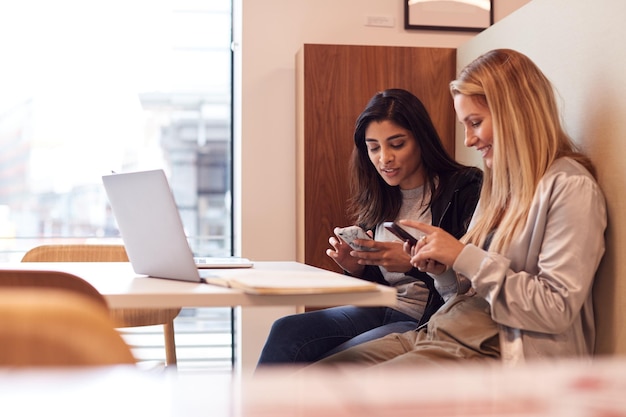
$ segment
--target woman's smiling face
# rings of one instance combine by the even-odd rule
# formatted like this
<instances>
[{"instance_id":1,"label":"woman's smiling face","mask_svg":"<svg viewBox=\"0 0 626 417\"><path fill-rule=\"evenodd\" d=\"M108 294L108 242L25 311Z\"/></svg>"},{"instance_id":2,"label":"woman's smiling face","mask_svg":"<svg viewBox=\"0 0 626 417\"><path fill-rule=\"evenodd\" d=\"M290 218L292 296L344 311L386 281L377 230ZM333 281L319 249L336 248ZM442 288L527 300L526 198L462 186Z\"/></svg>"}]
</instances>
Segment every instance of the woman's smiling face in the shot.
<instances>
[{"instance_id":1,"label":"woman's smiling face","mask_svg":"<svg viewBox=\"0 0 626 417\"><path fill-rule=\"evenodd\" d=\"M398 186L402 189L414 189L424 184L425 174L421 158L421 151L413 134L409 131L388 120L382 121L374 121L369 124L365 132L365 140L370 160L386 183L392 186Z\"/></svg>"},{"instance_id":2,"label":"woman's smiling face","mask_svg":"<svg viewBox=\"0 0 626 417\"><path fill-rule=\"evenodd\" d=\"M484 105L474 97L461 94L454 95L454 105L458 119L464 127L465 131L465 137L464 142L466 147L474 147L481 153L484 163L487 167L492 168L493 158L493 133L491 112L486 105Z\"/></svg>"}]
</instances>

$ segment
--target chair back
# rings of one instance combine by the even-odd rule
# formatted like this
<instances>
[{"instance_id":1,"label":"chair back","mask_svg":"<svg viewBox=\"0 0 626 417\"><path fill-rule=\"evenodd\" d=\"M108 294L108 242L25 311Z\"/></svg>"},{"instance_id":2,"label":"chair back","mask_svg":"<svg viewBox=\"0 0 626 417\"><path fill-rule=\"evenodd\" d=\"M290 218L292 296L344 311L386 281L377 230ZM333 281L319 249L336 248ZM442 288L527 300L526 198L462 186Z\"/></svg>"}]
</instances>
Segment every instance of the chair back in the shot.
<instances>
[{"instance_id":1,"label":"chair back","mask_svg":"<svg viewBox=\"0 0 626 417\"><path fill-rule=\"evenodd\" d=\"M95 303L108 310L107 302L103 295L94 287L91 284L79 277L69 273L58 271L24 270L6 270L0 269L0 287L17 287L53 289L59 289L68 290L86 297L90 299Z\"/></svg>"},{"instance_id":2,"label":"chair back","mask_svg":"<svg viewBox=\"0 0 626 417\"><path fill-rule=\"evenodd\" d=\"M20 367L101 366L108 365L135 364L136 361L129 347L116 330L106 311L100 304L73 291L36 287L2 288L0 295L0 366Z\"/></svg>"},{"instance_id":3,"label":"chair back","mask_svg":"<svg viewBox=\"0 0 626 417\"><path fill-rule=\"evenodd\" d=\"M128 257L123 245L93 244L54 244L52 245L43 245L32 248L22 257L22 262L128 262Z\"/></svg>"}]
</instances>

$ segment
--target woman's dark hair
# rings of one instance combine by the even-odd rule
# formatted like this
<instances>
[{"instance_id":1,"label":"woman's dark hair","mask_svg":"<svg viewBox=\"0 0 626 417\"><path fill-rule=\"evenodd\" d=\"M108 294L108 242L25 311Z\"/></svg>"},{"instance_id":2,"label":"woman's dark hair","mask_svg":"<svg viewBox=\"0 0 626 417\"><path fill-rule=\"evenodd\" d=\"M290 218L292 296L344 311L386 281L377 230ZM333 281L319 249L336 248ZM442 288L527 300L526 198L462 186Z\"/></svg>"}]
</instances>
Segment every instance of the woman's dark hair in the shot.
<instances>
[{"instance_id":1,"label":"woman's dark hair","mask_svg":"<svg viewBox=\"0 0 626 417\"><path fill-rule=\"evenodd\" d=\"M429 189L431 197L425 210L429 210L432 203L441 193L442 187L437 188L437 180L440 186L444 185L448 176L456 172L464 167L448 155L424 105L414 94L402 89L388 89L374 95L356 121L354 135L355 148L352 153L350 164L350 197L348 201L348 214L358 224L366 229L371 229L381 222L395 220L402 204L402 195L399 186L389 186L380 176L370 160L365 140L366 129L373 122L389 121L411 132L421 151L422 164L426 175L425 189Z\"/></svg>"}]
</instances>

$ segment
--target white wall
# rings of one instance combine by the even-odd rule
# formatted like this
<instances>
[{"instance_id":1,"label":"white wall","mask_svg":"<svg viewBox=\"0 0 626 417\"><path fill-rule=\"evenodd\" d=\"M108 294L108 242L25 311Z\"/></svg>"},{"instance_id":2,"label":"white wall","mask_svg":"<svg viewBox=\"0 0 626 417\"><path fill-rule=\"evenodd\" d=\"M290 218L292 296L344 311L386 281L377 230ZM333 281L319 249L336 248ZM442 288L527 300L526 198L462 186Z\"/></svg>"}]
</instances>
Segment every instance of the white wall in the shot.
<instances>
[{"instance_id":1,"label":"white wall","mask_svg":"<svg viewBox=\"0 0 626 417\"><path fill-rule=\"evenodd\" d=\"M236 139L241 159L236 159L236 179L241 185L241 223L236 223L242 232L241 254L256 260L295 260L296 191L295 142L295 54L304 43L441 47L456 47L475 37L475 33L429 31L407 31L403 29L403 1L397 0L236 0L235 9L242 12L242 18L236 25L244 30L236 38L239 48L236 55L237 74L240 84L241 113L236 116ZM494 20L498 21L531 0L494 0ZM366 16L385 16L395 18L395 28L370 27L364 26Z\"/></svg>"},{"instance_id":2,"label":"white wall","mask_svg":"<svg viewBox=\"0 0 626 417\"><path fill-rule=\"evenodd\" d=\"M554 84L561 98L563 117L567 131L592 159L598 171L599 181L608 202L609 227L607 234L607 252L597 275L594 297L596 301L596 319L599 329L597 348L600 353L626 353L626 330L623 326L626 310L624 295L626 291L626 264L619 261L626 251L626 166L623 162L626 154L626 124L623 119L626 114L626 86L625 81L626 55L624 51L626 4L625 0L534 0L527 5L458 48L457 64L460 68L485 51L502 47L516 49L532 58ZM464 152L462 133L457 131L457 158L466 162L478 160L475 151ZM584 239L584 227L581 227L580 239Z\"/></svg>"}]
</instances>

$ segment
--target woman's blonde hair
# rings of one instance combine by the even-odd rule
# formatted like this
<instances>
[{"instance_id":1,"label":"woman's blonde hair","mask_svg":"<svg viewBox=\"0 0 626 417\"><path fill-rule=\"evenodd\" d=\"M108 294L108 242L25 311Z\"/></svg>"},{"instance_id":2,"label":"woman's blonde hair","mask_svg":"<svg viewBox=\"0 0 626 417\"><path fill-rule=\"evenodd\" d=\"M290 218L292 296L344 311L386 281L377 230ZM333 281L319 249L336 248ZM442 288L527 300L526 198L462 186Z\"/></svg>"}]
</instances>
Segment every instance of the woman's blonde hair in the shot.
<instances>
[{"instance_id":1,"label":"woman's blonde hair","mask_svg":"<svg viewBox=\"0 0 626 417\"><path fill-rule=\"evenodd\" d=\"M493 130L493 162L491 168L486 167L477 215L472 227L462 240L482 247L489 234L493 232L490 247L491 251L503 252L525 223L538 182L556 159L567 155L579 161L593 173L589 160L577 151L574 145L562 127L553 87L550 82L536 65L526 56L516 51L507 49L498 49L487 52L466 66L455 80L450 83L450 90L453 97L460 94L472 97L479 104L487 107L491 114Z\"/></svg>"}]
</instances>

